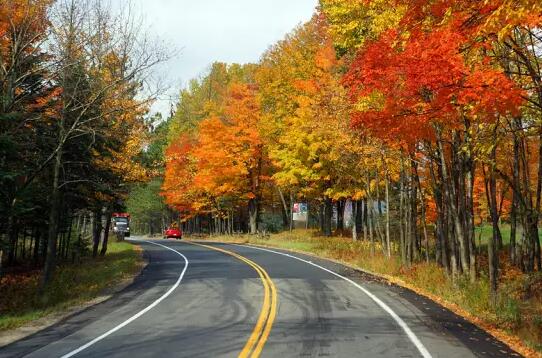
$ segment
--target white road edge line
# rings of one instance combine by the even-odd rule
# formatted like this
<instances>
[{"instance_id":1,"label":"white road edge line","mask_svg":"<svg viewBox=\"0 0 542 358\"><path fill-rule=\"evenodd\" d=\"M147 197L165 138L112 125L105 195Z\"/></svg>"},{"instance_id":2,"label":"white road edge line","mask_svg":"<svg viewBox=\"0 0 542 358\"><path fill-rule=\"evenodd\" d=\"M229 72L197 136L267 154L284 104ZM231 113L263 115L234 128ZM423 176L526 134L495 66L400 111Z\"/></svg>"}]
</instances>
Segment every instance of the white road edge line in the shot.
<instances>
[{"instance_id":1,"label":"white road edge line","mask_svg":"<svg viewBox=\"0 0 542 358\"><path fill-rule=\"evenodd\" d=\"M384 302L368 290L352 280L333 271L307 260L297 257L293 255L269 249L248 245L242 245L234 244L237 246L247 247L258 250L265 251L281 255L301 261L321 269L352 284L362 291L393 318L402 329L424 358L432 358L431 354L402 318L398 315Z\"/></svg>"},{"instance_id":2,"label":"white road edge line","mask_svg":"<svg viewBox=\"0 0 542 358\"><path fill-rule=\"evenodd\" d=\"M172 293L180 284L184 276L188 266L189 262L187 258L183 254L176 250L165 245L160 244L155 242L144 240L130 239L130 241L144 242L160 246L176 253L184 259L185 263L184 267L180 275L175 283L169 290L156 300L148 306L134 315L129 318L125 321L82 346L60 357L62 358L67 358L71 357L75 355L124 327L144 314L153 308Z\"/></svg>"}]
</instances>

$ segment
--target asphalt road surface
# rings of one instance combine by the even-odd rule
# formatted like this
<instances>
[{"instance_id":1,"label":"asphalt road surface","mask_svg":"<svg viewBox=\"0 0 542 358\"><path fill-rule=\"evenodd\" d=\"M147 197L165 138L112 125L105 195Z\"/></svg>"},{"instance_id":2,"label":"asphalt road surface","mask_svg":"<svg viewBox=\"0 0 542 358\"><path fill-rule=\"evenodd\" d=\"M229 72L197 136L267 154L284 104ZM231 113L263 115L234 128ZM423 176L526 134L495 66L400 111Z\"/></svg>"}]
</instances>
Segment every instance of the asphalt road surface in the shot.
<instances>
[{"instance_id":1,"label":"asphalt road surface","mask_svg":"<svg viewBox=\"0 0 542 358\"><path fill-rule=\"evenodd\" d=\"M439 305L408 290L383 282L370 276L328 261L278 250L269 250L237 245L207 243L203 246L172 240L137 241L142 247L149 263L134 283L110 299L74 315L51 327L0 349L0 357L251 357L255 356L270 357L506 357L520 356L490 336Z\"/></svg>"}]
</instances>

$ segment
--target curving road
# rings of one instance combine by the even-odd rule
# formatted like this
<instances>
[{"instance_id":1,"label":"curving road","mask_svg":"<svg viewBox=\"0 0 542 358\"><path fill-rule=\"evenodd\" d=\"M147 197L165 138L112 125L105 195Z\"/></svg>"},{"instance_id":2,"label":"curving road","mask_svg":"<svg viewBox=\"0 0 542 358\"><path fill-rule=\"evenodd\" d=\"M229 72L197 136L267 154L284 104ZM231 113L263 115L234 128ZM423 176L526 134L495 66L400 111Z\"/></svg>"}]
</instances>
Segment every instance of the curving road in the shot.
<instances>
[{"instance_id":1,"label":"curving road","mask_svg":"<svg viewBox=\"0 0 542 358\"><path fill-rule=\"evenodd\" d=\"M248 356L277 357L495 357L519 356L502 343L435 303L405 289L379 281L373 277L328 261L278 250L268 250L246 246L223 244L195 245L178 240L133 241L141 246L149 263L134 283L109 300L76 314L49 328L0 349L0 357L225 357Z\"/></svg>"}]
</instances>

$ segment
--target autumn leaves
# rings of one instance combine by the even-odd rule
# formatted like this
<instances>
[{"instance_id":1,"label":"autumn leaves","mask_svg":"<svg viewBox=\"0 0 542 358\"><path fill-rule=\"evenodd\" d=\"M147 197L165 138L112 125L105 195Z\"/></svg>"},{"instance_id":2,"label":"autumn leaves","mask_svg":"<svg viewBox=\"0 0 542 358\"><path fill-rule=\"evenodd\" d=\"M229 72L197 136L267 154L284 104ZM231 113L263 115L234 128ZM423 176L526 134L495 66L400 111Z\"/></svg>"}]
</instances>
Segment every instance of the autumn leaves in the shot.
<instances>
[{"instance_id":1,"label":"autumn leaves","mask_svg":"<svg viewBox=\"0 0 542 358\"><path fill-rule=\"evenodd\" d=\"M166 154L168 163L166 170L164 187L166 197L170 203L187 212L204 210L213 207L225 214L241 201L253 202L251 214L256 215L257 200L260 194L260 183L262 172L263 149L258 128L259 105L256 100L254 87L245 83L233 82L227 86L224 99L219 111L198 123L197 139L184 132L168 149ZM256 231L256 217L254 216L252 231Z\"/></svg>"},{"instance_id":2,"label":"autumn leaves","mask_svg":"<svg viewBox=\"0 0 542 358\"><path fill-rule=\"evenodd\" d=\"M380 241L384 254L399 253L405 266L421 259L438 261L454 278L464 275L476 281L480 270L476 260L482 253L474 240L475 224L490 220L495 234L488 244L489 272L494 293L498 282L498 252L503 246L498 224L504 219L523 233L523 239L511 238L510 258L525 271L541 268L538 232L542 179L539 133L542 98L540 47L541 4L533 1L393 1L322 0L316 16L271 47L256 65L214 65L209 75L184 92L170 130L170 141L163 193L169 204L180 209L186 217L206 215L228 218L230 230L234 216L237 223L250 222L250 232L256 232L260 210L271 211L278 207L283 209L283 228L289 225L290 206L295 199L311 202L312 216L325 234L331 234L331 203L337 204L339 227L345 200L351 200L355 209L351 225L355 239L362 232L371 242ZM389 209L384 212L381 203L386 202Z\"/></svg>"},{"instance_id":3,"label":"autumn leaves","mask_svg":"<svg viewBox=\"0 0 542 358\"><path fill-rule=\"evenodd\" d=\"M167 59L167 52L145 36L128 8L115 9L105 1L5 0L0 5L0 256L4 256L4 265L17 265L29 259L24 254L18 258L17 247L30 241L34 249L33 266L45 265L42 287L51 279L58 259L67 259L76 244L84 252L84 229L79 237L72 229L93 216L92 238L94 255L98 252L98 245L102 242L102 254L106 253L108 232L110 213L118 209L126 192L126 183L147 180L150 170L142 164L142 148L145 144L148 128L144 118L155 93L143 90L142 86L151 82L150 69Z\"/></svg>"}]
</instances>

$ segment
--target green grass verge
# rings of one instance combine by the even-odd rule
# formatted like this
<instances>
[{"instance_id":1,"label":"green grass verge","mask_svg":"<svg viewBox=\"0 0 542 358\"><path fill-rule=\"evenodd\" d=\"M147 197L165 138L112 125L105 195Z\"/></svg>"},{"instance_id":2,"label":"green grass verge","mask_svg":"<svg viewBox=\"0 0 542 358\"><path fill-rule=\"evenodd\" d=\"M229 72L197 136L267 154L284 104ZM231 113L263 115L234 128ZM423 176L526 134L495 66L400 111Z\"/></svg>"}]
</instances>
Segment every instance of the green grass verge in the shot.
<instances>
[{"instance_id":1,"label":"green grass verge","mask_svg":"<svg viewBox=\"0 0 542 358\"><path fill-rule=\"evenodd\" d=\"M479 245L485 246L491 237L493 233L492 224L485 223L480 225L475 228L475 234L476 244ZM510 225L506 223L499 224L499 226L501 233L503 244L505 246L509 245L510 241ZM522 233L521 225L518 224L516 234L516 240L518 243L521 239ZM542 240L542 231L540 231L539 236Z\"/></svg>"},{"instance_id":2,"label":"green grass verge","mask_svg":"<svg viewBox=\"0 0 542 358\"><path fill-rule=\"evenodd\" d=\"M45 316L51 313L59 312L97 297L105 289L118 283L123 279L135 274L140 270L142 258L140 254L133 245L125 242L110 242L106 256L94 259L85 257L80 264L67 264L59 266L53 280L42 295L38 294L39 271L28 272L24 274L18 274L8 275L0 280L0 331L15 328L31 321Z\"/></svg>"}]
</instances>

